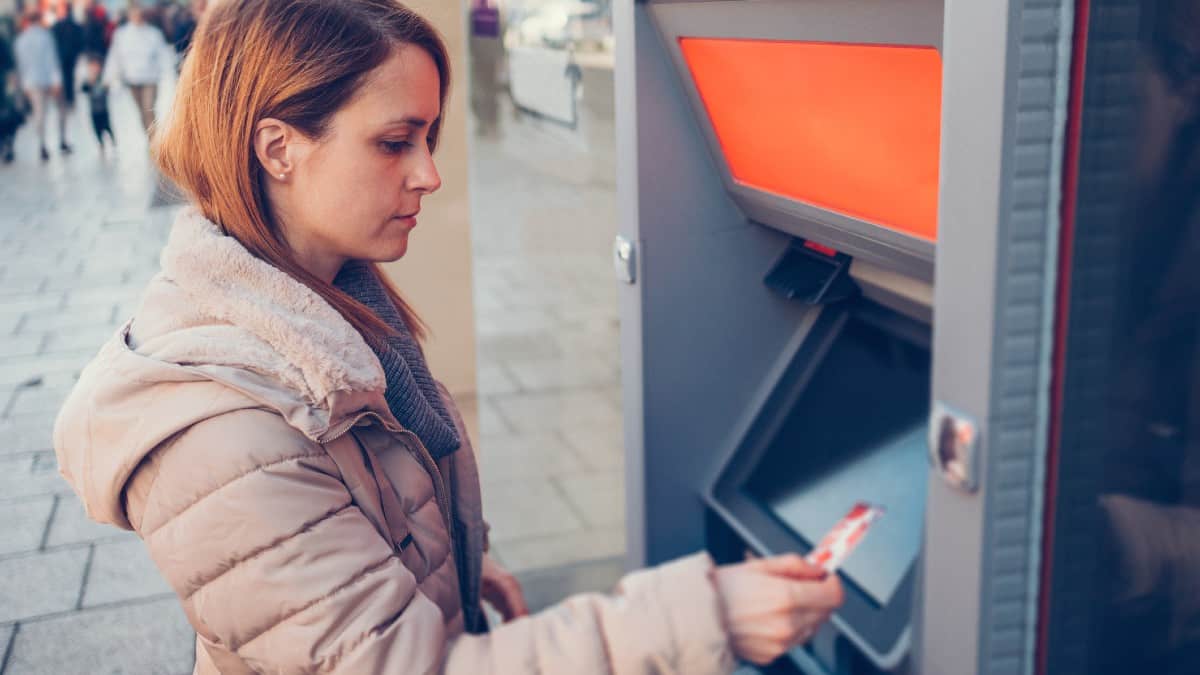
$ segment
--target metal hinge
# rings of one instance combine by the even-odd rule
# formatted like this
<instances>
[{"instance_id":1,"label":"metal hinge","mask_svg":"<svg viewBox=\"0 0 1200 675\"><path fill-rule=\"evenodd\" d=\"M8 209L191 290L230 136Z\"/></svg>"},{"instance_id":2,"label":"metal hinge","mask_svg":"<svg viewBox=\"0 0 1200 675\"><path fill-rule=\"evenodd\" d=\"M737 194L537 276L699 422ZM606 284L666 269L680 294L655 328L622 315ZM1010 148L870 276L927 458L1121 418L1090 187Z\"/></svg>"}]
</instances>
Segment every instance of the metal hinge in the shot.
<instances>
[{"instance_id":1,"label":"metal hinge","mask_svg":"<svg viewBox=\"0 0 1200 675\"><path fill-rule=\"evenodd\" d=\"M979 429L974 420L940 401L935 401L931 410L928 442L930 463L946 483L965 493L974 493L978 488L979 460Z\"/></svg>"},{"instance_id":2,"label":"metal hinge","mask_svg":"<svg viewBox=\"0 0 1200 675\"><path fill-rule=\"evenodd\" d=\"M636 249L634 243L622 235L617 235L614 242L613 251L613 260L615 272L618 280L628 284L633 284L636 280Z\"/></svg>"}]
</instances>

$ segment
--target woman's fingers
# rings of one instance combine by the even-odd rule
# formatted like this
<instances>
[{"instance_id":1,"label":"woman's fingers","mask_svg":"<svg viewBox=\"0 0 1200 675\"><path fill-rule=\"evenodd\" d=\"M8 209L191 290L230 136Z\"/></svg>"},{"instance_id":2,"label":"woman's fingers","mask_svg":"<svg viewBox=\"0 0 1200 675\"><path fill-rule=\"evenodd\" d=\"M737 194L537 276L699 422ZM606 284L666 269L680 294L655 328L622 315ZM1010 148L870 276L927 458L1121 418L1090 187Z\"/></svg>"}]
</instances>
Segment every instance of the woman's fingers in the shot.
<instances>
[{"instance_id":1,"label":"woman's fingers","mask_svg":"<svg viewBox=\"0 0 1200 675\"><path fill-rule=\"evenodd\" d=\"M791 613L802 610L813 610L826 613L841 606L843 602L843 592L841 583L837 575L828 575L821 579L798 579L794 577L768 573L766 569L759 572L764 573L750 591L755 599L753 606L757 611L772 612L779 611ZM790 568L794 571L801 568Z\"/></svg>"},{"instance_id":2,"label":"woman's fingers","mask_svg":"<svg viewBox=\"0 0 1200 675\"><path fill-rule=\"evenodd\" d=\"M747 641L742 648L741 653L742 658L756 665L764 666L772 662L782 654L774 643L768 643L764 641Z\"/></svg>"},{"instance_id":3,"label":"woman's fingers","mask_svg":"<svg viewBox=\"0 0 1200 675\"><path fill-rule=\"evenodd\" d=\"M510 575L503 580L503 590L509 610L509 614L505 617L506 621L529 615L529 610L524 595L523 590L516 578Z\"/></svg>"},{"instance_id":4,"label":"woman's fingers","mask_svg":"<svg viewBox=\"0 0 1200 675\"><path fill-rule=\"evenodd\" d=\"M843 597L841 584L836 575L827 575L798 556L792 555L753 561L715 569L713 580L722 602L725 623L729 629L734 650L740 657L759 664L769 663L794 646L810 639L834 609L841 605Z\"/></svg>"},{"instance_id":5,"label":"woman's fingers","mask_svg":"<svg viewBox=\"0 0 1200 675\"><path fill-rule=\"evenodd\" d=\"M771 662L793 647L804 643L811 639L823 621L822 615L810 612L800 612L791 614L780 614L754 624L733 637L736 650L742 658L761 665Z\"/></svg>"},{"instance_id":6,"label":"woman's fingers","mask_svg":"<svg viewBox=\"0 0 1200 675\"><path fill-rule=\"evenodd\" d=\"M515 577L489 556L485 556L483 563L481 595L483 599L499 612L505 622L528 615L529 611L520 584Z\"/></svg>"},{"instance_id":7,"label":"woman's fingers","mask_svg":"<svg viewBox=\"0 0 1200 675\"><path fill-rule=\"evenodd\" d=\"M844 600L842 585L837 575L830 575L821 581L796 581L788 583L789 597L793 606L798 609L815 610L827 613L840 607Z\"/></svg>"},{"instance_id":8,"label":"woman's fingers","mask_svg":"<svg viewBox=\"0 0 1200 675\"><path fill-rule=\"evenodd\" d=\"M760 569L772 575L796 579L813 580L822 578L827 575L824 570L810 563L798 554L791 553L759 559L751 563Z\"/></svg>"},{"instance_id":9,"label":"woman's fingers","mask_svg":"<svg viewBox=\"0 0 1200 675\"><path fill-rule=\"evenodd\" d=\"M483 593L484 597L501 615L506 622L529 614L523 591L515 577L507 574L497 574L486 580Z\"/></svg>"}]
</instances>

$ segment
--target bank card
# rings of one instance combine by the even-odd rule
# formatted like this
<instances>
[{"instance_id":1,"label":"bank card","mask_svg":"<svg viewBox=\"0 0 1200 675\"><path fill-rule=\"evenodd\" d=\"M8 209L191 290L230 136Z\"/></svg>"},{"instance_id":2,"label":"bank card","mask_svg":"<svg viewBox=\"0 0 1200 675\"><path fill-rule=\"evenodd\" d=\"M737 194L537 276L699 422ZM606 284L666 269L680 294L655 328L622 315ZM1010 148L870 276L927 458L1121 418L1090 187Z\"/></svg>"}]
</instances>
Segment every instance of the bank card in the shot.
<instances>
[{"instance_id":1,"label":"bank card","mask_svg":"<svg viewBox=\"0 0 1200 675\"><path fill-rule=\"evenodd\" d=\"M818 544L805 558L809 563L819 567L829 573L835 572L845 561L862 540L874 522L884 514L884 508L864 502L858 502L850 510L821 540Z\"/></svg>"}]
</instances>

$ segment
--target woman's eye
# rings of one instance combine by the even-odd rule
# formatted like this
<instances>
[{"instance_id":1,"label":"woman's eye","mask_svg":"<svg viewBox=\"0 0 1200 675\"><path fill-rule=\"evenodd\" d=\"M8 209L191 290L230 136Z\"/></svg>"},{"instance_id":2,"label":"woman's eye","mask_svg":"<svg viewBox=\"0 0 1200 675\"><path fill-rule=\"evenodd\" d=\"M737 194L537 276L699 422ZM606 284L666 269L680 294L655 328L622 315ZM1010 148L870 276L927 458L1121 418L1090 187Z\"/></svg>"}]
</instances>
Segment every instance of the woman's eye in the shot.
<instances>
[{"instance_id":1,"label":"woman's eye","mask_svg":"<svg viewBox=\"0 0 1200 675\"><path fill-rule=\"evenodd\" d=\"M381 141L380 146L385 153L390 154L398 154L411 147L411 143L407 141Z\"/></svg>"}]
</instances>

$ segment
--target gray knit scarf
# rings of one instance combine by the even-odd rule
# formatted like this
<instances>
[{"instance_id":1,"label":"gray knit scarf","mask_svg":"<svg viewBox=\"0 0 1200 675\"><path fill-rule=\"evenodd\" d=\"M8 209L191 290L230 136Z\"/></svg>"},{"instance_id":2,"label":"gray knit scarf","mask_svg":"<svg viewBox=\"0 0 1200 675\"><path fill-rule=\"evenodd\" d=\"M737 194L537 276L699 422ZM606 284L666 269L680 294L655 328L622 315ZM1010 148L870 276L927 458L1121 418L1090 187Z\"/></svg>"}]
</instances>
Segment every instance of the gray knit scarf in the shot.
<instances>
[{"instance_id":1,"label":"gray knit scarf","mask_svg":"<svg viewBox=\"0 0 1200 675\"><path fill-rule=\"evenodd\" d=\"M417 435L436 460L440 459L458 449L461 443L453 420L429 371L420 347L368 263L352 261L345 264L334 280L334 285L369 308L395 330L396 334L388 339L382 348L373 348L382 365L386 380L385 398L392 413L403 426Z\"/></svg>"}]
</instances>

